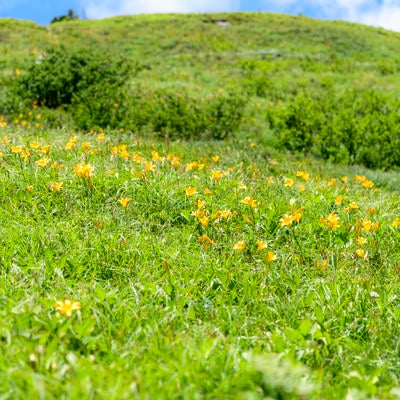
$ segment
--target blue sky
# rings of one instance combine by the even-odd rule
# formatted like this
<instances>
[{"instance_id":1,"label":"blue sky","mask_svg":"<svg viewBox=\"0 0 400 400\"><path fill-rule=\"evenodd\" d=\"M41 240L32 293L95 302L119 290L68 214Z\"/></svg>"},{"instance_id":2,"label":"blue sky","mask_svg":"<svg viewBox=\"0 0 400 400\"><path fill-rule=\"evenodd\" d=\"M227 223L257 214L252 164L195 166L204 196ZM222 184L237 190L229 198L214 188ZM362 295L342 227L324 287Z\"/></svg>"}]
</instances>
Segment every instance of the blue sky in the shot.
<instances>
[{"instance_id":1,"label":"blue sky","mask_svg":"<svg viewBox=\"0 0 400 400\"><path fill-rule=\"evenodd\" d=\"M65 14L68 9L72 9L80 15L84 15L90 19L96 19L119 15L147 13L182 12L241 11L262 11L279 12L297 15L301 14L323 19L338 19L378 26L391 30L400 31L400 0L261 0L133 0L0 0L0 17L8 17L33 20L40 24L47 25L53 17Z\"/></svg>"}]
</instances>

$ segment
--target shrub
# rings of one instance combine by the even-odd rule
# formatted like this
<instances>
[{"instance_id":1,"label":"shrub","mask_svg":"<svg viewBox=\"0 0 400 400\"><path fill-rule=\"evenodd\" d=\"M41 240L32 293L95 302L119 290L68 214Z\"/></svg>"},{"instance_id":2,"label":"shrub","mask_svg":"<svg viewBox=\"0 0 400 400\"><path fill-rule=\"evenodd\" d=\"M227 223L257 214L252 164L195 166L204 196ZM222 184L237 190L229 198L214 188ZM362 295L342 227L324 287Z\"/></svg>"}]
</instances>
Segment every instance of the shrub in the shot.
<instances>
[{"instance_id":1,"label":"shrub","mask_svg":"<svg viewBox=\"0 0 400 400\"><path fill-rule=\"evenodd\" d=\"M140 108L143 119L143 109L147 110L147 120L154 131L165 137L175 138L194 139L207 138L220 140L236 133L244 116L245 108L245 102L242 96L238 93L234 91L216 96L204 98L200 98L192 97L186 93L178 93L167 90L159 90L145 96L147 99L147 105Z\"/></svg>"},{"instance_id":2,"label":"shrub","mask_svg":"<svg viewBox=\"0 0 400 400\"><path fill-rule=\"evenodd\" d=\"M27 73L15 81L15 89L19 96L36 102L40 105L53 108L71 104L73 97L94 85L101 86L105 85L112 86L116 88L124 85L132 72L131 66L120 56L105 53L101 51L92 49L81 49L70 51L52 48L47 50L45 54L28 66Z\"/></svg>"},{"instance_id":3,"label":"shrub","mask_svg":"<svg viewBox=\"0 0 400 400\"><path fill-rule=\"evenodd\" d=\"M78 129L88 130L99 128L108 128L115 129L122 128L133 129L132 108L132 103L128 89L124 87L116 87L110 84L92 85L85 89L80 91L73 95L71 107L70 108L74 123Z\"/></svg>"},{"instance_id":4,"label":"shrub","mask_svg":"<svg viewBox=\"0 0 400 400\"><path fill-rule=\"evenodd\" d=\"M398 111L400 107L400 101L392 97L373 90L351 90L341 93L328 90L317 94L302 93L280 106L268 109L266 116L270 127L275 131L281 145L293 151L300 152L310 152L322 158L341 163L356 163L375 168L388 168L400 165L400 134L398 130L400 119Z\"/></svg>"}]
</instances>

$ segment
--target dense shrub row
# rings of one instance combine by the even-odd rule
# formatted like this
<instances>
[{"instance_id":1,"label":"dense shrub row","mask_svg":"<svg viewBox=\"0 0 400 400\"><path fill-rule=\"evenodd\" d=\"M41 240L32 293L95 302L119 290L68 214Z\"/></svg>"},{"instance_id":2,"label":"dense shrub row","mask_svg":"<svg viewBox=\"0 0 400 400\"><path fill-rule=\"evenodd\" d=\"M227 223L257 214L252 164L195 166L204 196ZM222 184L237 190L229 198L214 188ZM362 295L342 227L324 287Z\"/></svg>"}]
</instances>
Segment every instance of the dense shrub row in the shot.
<instances>
[{"instance_id":1,"label":"dense shrub row","mask_svg":"<svg viewBox=\"0 0 400 400\"><path fill-rule=\"evenodd\" d=\"M245 99L236 92L229 92L206 98L191 96L187 93L176 92L169 89L149 90L138 86L130 90L126 88L115 89L107 86L100 87L94 86L74 98L73 105L73 116L76 126L85 129L92 129L98 127L121 128L136 130L148 129L164 137L189 139L202 138L223 139L236 133L243 118L245 110Z\"/></svg>"},{"instance_id":2,"label":"dense shrub row","mask_svg":"<svg viewBox=\"0 0 400 400\"><path fill-rule=\"evenodd\" d=\"M153 90L140 84L140 78L133 80L140 71L140 66L127 61L121 54L107 53L94 49L67 50L62 48L52 48L34 60L9 83L7 98L0 99L0 106L4 112L14 116L32 107L32 103L41 108L42 113L49 127L65 126L83 130L102 128L118 129L122 128L135 131L151 131L168 138L198 139L202 138L223 139L237 132L245 116L248 96L264 97L277 105L267 109L266 116L268 125L275 133L281 146L293 151L310 153L322 158L341 163L357 163L376 168L388 168L400 165L399 100L378 91L355 89L344 91L333 90L333 84L320 82L313 90L307 90L301 81L291 86L285 81L274 80L269 77L278 68L288 66L293 60L276 62L266 61L243 60L240 65L243 76L240 89L218 91L214 96L200 96L183 89L175 90L170 88Z\"/></svg>"},{"instance_id":3,"label":"dense shrub row","mask_svg":"<svg viewBox=\"0 0 400 400\"><path fill-rule=\"evenodd\" d=\"M246 102L238 92L226 91L212 97L199 97L166 89L154 91L138 86L132 87L129 83L141 69L137 64L133 66L120 55L112 53L108 54L92 49L79 49L74 51L63 49L49 49L45 54L28 65L24 74L15 78L6 103L3 108L10 113L20 113L23 106L30 107L33 102L44 110L44 115L51 115L51 126L60 126L60 120L73 122L75 128L87 130L101 127L113 129L120 128L135 130L149 129L163 136L173 138L204 138L223 139L237 131L244 115ZM57 112L48 112L53 109Z\"/></svg>"},{"instance_id":4,"label":"dense shrub row","mask_svg":"<svg viewBox=\"0 0 400 400\"><path fill-rule=\"evenodd\" d=\"M375 90L357 90L353 89L341 93L329 90L311 94L304 91L282 105L268 109L266 115L270 127L275 131L282 146L294 151L311 153L319 157L341 163L361 164L374 168L388 168L394 166L400 166L400 100Z\"/></svg>"}]
</instances>

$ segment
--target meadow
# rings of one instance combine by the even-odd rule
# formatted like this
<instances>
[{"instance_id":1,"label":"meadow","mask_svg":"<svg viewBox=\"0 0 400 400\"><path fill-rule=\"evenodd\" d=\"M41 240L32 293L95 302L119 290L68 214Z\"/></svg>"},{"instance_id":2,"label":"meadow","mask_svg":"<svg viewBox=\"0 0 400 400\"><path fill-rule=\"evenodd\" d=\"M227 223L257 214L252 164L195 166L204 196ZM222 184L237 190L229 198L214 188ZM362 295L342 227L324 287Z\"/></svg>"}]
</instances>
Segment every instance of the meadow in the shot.
<instances>
[{"instance_id":1,"label":"meadow","mask_svg":"<svg viewBox=\"0 0 400 400\"><path fill-rule=\"evenodd\" d=\"M207 16L155 16L61 23L47 28L25 23L11 32L10 21L2 21L2 55L3 115L0 122L0 394L2 399L324 399L400 399L399 364L400 278L400 178L396 156L387 163L371 151L377 143L386 149L387 139L377 127L362 156L356 150L364 130L354 130L353 152L317 152L326 147L302 134L318 120L313 106L292 133L287 117L304 95L300 86L320 97L327 85L339 96L349 96L348 87L359 89L369 105L376 94L362 90L384 88L390 106L395 110L396 62L392 56L400 35L355 25L268 14L218 14ZM78 123L92 119L84 102L52 107L25 98L15 89L35 68L39 47L62 38L72 49L81 38L91 43L118 43L118 54L128 54L142 64L121 94L140 93L138 112L126 107L128 117L121 126L97 126L84 130ZM198 26L221 30L220 21L228 20L234 29L212 41ZM263 52L267 36L270 48L280 46L284 60ZM391 108L381 124L389 130L397 124ZM300 64L300 50L310 55L306 74ZM176 35L185 20L190 37ZM94 105L100 104L99 87L81 96L96 93ZM112 117L118 109L125 110L122 100L117 106L111 101ZM335 115L349 115L349 106L335 111ZM342 58L334 64L327 48ZM141 111L151 124L139 124ZM129 31L138 40L123 40ZM201 116L201 124L193 124L194 115ZM367 116L361 113L356 115L366 124ZM108 115L109 109L92 107ZM111 85L108 93L122 89ZM166 111L153 117L158 108ZM384 142L373 141L382 135Z\"/></svg>"}]
</instances>

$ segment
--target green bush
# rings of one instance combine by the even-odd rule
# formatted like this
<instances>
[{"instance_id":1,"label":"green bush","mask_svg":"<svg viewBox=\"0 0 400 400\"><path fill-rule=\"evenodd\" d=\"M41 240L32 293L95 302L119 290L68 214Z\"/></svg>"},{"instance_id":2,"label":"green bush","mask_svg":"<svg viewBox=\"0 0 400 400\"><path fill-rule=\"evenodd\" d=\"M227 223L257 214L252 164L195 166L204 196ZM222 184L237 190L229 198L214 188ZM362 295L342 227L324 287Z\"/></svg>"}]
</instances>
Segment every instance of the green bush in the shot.
<instances>
[{"instance_id":1,"label":"green bush","mask_svg":"<svg viewBox=\"0 0 400 400\"><path fill-rule=\"evenodd\" d=\"M132 69L122 56L107 54L102 51L84 48L76 50L70 50L53 48L46 51L45 55L37 59L28 66L27 72L15 81L15 91L22 98L28 99L48 108L54 108L71 104L73 97L95 85L100 87L105 85L117 88L123 86L131 75Z\"/></svg>"},{"instance_id":2,"label":"green bush","mask_svg":"<svg viewBox=\"0 0 400 400\"><path fill-rule=\"evenodd\" d=\"M87 88L76 93L73 97L70 109L74 123L78 129L87 130L101 128L108 128L115 129L122 128L133 129L132 108L131 96L127 88L123 87L116 87L110 84L103 85L92 85Z\"/></svg>"},{"instance_id":3,"label":"green bush","mask_svg":"<svg viewBox=\"0 0 400 400\"><path fill-rule=\"evenodd\" d=\"M207 98L193 97L185 92L178 93L169 89L150 91L139 86L129 89L125 87L116 88L111 85L92 85L88 89L80 91L74 95L70 109L77 128L87 130L101 127L115 129L122 128L137 131L150 130L162 137L174 139L223 139L236 133L243 119L245 108L245 101L238 93L234 92Z\"/></svg>"},{"instance_id":4,"label":"green bush","mask_svg":"<svg viewBox=\"0 0 400 400\"><path fill-rule=\"evenodd\" d=\"M145 96L147 103L144 107L136 107L136 109L140 108L141 116L143 120L143 110L147 110L146 118L154 131L165 137L191 139L207 138L221 140L236 133L243 119L246 105L244 98L235 91L230 92L216 96L204 98L192 97L186 93L178 93L168 90L159 90Z\"/></svg>"},{"instance_id":5,"label":"green bush","mask_svg":"<svg viewBox=\"0 0 400 400\"><path fill-rule=\"evenodd\" d=\"M400 133L398 129L400 121L400 101L390 96L374 90L350 90L343 93L329 90L311 94L303 92L280 106L268 108L266 117L270 127L275 131L281 145L291 151L311 153L319 157L340 163L361 164L373 168L389 168L395 166L400 166Z\"/></svg>"}]
</instances>

